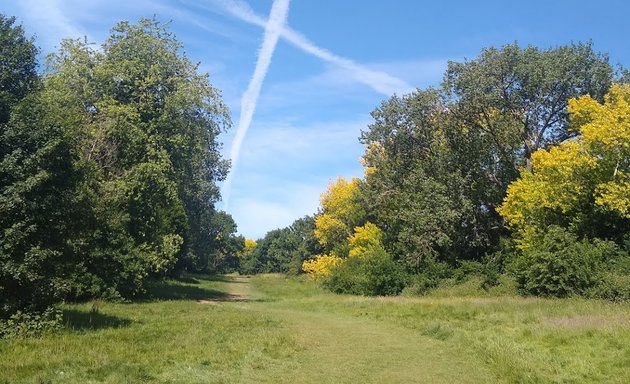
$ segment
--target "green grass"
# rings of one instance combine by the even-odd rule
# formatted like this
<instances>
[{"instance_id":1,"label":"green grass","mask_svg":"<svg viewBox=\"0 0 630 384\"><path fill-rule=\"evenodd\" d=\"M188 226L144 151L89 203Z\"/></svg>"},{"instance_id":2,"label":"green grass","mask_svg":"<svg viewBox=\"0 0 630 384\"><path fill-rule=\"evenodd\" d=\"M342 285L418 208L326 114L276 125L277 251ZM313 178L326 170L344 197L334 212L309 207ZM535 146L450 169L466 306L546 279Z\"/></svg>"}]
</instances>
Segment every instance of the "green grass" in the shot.
<instances>
[{"instance_id":1,"label":"green grass","mask_svg":"<svg viewBox=\"0 0 630 384\"><path fill-rule=\"evenodd\" d=\"M130 305L98 302L64 306L65 328L57 333L38 338L0 340L0 383L359 383L486 383L493 382L516 383L630 383L630 305L580 299L554 300L515 297L503 294L474 296L469 283L442 288L426 297L372 298L329 294L312 282L269 275L254 277L194 277L155 286L145 300Z\"/></svg>"}]
</instances>

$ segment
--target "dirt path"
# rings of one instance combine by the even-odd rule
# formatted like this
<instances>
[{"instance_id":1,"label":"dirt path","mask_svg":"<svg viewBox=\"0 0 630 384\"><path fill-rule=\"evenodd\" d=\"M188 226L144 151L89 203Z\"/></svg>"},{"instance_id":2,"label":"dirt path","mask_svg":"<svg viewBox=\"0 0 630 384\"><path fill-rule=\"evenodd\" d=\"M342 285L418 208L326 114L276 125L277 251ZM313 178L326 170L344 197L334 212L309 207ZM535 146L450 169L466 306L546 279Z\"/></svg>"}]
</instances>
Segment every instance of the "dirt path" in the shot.
<instances>
[{"instance_id":1,"label":"dirt path","mask_svg":"<svg viewBox=\"0 0 630 384\"><path fill-rule=\"evenodd\" d=\"M226 302L243 302L252 300L252 290L249 279L251 278L237 275L224 275L228 280L222 283L224 294L220 296L207 298L198 300L199 303L204 304L214 304Z\"/></svg>"}]
</instances>

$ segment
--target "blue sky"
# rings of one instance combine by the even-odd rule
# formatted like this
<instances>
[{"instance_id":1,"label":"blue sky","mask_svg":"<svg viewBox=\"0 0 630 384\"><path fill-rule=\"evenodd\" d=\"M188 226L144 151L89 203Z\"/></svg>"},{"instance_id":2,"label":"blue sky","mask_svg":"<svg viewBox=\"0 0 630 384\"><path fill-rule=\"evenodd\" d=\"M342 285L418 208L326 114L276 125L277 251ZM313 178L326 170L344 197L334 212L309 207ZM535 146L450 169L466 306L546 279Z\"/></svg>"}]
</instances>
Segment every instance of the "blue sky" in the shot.
<instances>
[{"instance_id":1,"label":"blue sky","mask_svg":"<svg viewBox=\"0 0 630 384\"><path fill-rule=\"evenodd\" d=\"M370 112L393 93L406 93L413 89L439 85L448 60L474 59L482 48L515 42L546 48L590 39L597 51L608 53L611 63L630 67L627 23L630 7L626 1L498 1L336 0L152 0L0 0L0 12L17 17L30 35L34 35L44 54L54 51L61 39L87 36L90 42L101 43L116 22L154 16L161 21L171 21L171 28L182 42L188 56L201 63L201 70L210 74L211 83L222 91L224 100L230 107L235 128L221 137L225 158L239 154L229 182L223 186L223 193L230 201L218 204L234 216L242 235L258 239L269 230L288 225L296 218L316 212L320 194L336 176L361 176L362 170L358 160L363 151L357 136L371 123ZM232 148L243 110L252 112L251 122L237 151ZM258 82L259 90L249 84L254 76Z\"/></svg>"}]
</instances>

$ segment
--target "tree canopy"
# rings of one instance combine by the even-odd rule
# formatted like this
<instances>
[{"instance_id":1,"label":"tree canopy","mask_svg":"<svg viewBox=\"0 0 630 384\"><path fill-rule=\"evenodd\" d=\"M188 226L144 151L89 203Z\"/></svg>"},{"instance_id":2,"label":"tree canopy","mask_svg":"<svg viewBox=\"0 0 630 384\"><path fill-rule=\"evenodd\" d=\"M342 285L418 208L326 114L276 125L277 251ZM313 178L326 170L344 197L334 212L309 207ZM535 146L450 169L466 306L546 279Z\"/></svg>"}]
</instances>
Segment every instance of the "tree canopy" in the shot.
<instances>
[{"instance_id":1,"label":"tree canopy","mask_svg":"<svg viewBox=\"0 0 630 384\"><path fill-rule=\"evenodd\" d=\"M530 163L531 154L541 148L548 148L574 136L567 119L569 99L588 94L600 101L613 80L613 71L606 57L593 51L590 44L579 44L543 50L533 47L522 48L514 44L500 48L485 49L477 59L460 63L449 62L442 89L419 90L403 97L393 96L372 113L374 121L362 135L361 140L367 147L364 161L369 171L366 178L366 192L375 224L384 230L386 248L415 268L419 268L423 260L434 259L449 261L468 259L480 259L485 253L496 251L501 237L509 232L495 209L500 205L509 184L518 177L518 170Z\"/></svg>"},{"instance_id":2,"label":"tree canopy","mask_svg":"<svg viewBox=\"0 0 630 384\"><path fill-rule=\"evenodd\" d=\"M220 198L217 183L225 178L229 163L221 158L217 136L231 126L230 118L219 92L183 53L181 44L162 22L143 18L137 23L121 22L113 28L108 39L98 48L82 40L63 40L57 53L49 55L45 72L41 78L35 71L37 50L20 27L13 26L14 19L2 17L0 21L1 56L0 61L0 231L0 287L3 319L20 310L42 310L62 298L131 297L144 291L147 279L184 271L218 271L240 250L242 239L235 236L236 225L229 215L215 210L214 203Z\"/></svg>"},{"instance_id":3,"label":"tree canopy","mask_svg":"<svg viewBox=\"0 0 630 384\"><path fill-rule=\"evenodd\" d=\"M606 96L603 105L588 95L569 101L571 128L578 135L572 140L566 141L547 150L541 149L532 155L532 170L523 169L520 178L509 186L505 200L499 211L522 239L535 232L545 231L550 225L557 225L569 229L583 237L597 237L621 241L630 230L630 86L614 85Z\"/></svg>"}]
</instances>

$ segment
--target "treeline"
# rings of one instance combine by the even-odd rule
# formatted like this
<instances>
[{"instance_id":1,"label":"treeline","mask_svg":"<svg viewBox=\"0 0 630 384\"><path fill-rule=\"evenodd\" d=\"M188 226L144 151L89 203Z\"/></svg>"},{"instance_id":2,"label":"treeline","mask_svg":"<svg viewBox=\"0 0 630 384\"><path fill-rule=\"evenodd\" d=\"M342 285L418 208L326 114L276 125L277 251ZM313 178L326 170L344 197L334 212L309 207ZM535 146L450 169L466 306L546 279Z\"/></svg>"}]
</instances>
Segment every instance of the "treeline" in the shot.
<instances>
[{"instance_id":1,"label":"treeline","mask_svg":"<svg viewBox=\"0 0 630 384\"><path fill-rule=\"evenodd\" d=\"M591 44L578 44L544 50L512 44L498 49L486 49L474 60L449 63L441 87L419 90L407 95L390 97L371 113L375 121L361 134L360 140L367 148L362 160L366 173L362 179L336 180L322 196L320 211L315 215L313 233L322 248L303 264L303 270L336 292L364 294L397 294L403 289L422 294L447 279L481 276L485 288L499 283L501 275L513 278L522 293L551 296L585 295L630 300L630 87L623 85L625 70L615 71L605 55L593 51ZM273 258L280 253L274 250L260 257ZM287 263L277 270L288 270Z\"/></svg>"},{"instance_id":2,"label":"treeline","mask_svg":"<svg viewBox=\"0 0 630 384\"><path fill-rule=\"evenodd\" d=\"M0 16L0 323L6 325L55 317L54 305L62 300L97 298L117 299L133 297L143 293L149 280L186 271L215 272L229 265L230 257L242 249L242 238L235 237L236 225L229 215L215 210L214 203L220 198L217 183L225 177L230 164L221 158L217 136L232 124L219 92L185 55L180 44L164 25L154 20L142 19L137 24L119 23L100 47L95 47L84 40L63 40L57 52L48 56L43 74L38 73L38 49L12 17Z\"/></svg>"}]
</instances>

